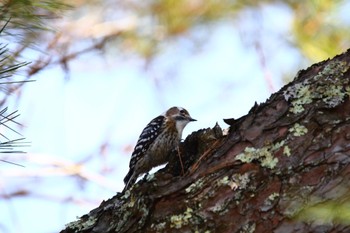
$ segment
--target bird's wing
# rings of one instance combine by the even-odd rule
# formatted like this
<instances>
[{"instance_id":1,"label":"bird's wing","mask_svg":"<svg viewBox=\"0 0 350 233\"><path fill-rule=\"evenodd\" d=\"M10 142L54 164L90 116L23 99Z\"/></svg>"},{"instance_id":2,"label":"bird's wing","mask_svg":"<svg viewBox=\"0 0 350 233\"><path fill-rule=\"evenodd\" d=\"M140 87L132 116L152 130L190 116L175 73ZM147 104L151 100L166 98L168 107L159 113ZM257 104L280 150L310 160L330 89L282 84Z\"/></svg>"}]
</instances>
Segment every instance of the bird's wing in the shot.
<instances>
[{"instance_id":1,"label":"bird's wing","mask_svg":"<svg viewBox=\"0 0 350 233\"><path fill-rule=\"evenodd\" d=\"M144 154L159 135L161 131L165 117L161 115L152 120L144 129L139 137L139 138L132 154L129 166L132 169L140 158L140 155L142 158L142 154Z\"/></svg>"}]
</instances>

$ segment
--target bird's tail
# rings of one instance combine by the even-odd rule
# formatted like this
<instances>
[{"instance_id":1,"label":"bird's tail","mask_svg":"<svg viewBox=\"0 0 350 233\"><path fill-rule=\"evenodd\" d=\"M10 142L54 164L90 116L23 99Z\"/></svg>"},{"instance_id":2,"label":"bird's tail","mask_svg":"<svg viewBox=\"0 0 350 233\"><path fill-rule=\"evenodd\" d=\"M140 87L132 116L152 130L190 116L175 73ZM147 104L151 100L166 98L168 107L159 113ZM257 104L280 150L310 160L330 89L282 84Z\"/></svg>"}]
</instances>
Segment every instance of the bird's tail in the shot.
<instances>
[{"instance_id":1,"label":"bird's tail","mask_svg":"<svg viewBox=\"0 0 350 233\"><path fill-rule=\"evenodd\" d=\"M130 169L126 176L125 176L124 180L125 186L123 190L123 192L125 191L134 184L136 180L135 175L133 169Z\"/></svg>"}]
</instances>

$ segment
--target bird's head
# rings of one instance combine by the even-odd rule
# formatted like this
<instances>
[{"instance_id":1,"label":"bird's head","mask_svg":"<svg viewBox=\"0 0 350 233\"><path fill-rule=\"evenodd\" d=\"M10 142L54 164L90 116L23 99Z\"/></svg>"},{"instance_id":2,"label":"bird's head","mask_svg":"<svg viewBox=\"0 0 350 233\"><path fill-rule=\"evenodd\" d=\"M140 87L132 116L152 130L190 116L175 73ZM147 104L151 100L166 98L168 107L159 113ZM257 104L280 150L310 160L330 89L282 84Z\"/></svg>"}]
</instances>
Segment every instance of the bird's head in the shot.
<instances>
[{"instance_id":1,"label":"bird's head","mask_svg":"<svg viewBox=\"0 0 350 233\"><path fill-rule=\"evenodd\" d=\"M180 135L181 135L183 130L188 123L192 121L196 121L196 120L192 118L187 110L181 107L172 107L166 111L164 115L171 120L175 121L176 128Z\"/></svg>"}]
</instances>

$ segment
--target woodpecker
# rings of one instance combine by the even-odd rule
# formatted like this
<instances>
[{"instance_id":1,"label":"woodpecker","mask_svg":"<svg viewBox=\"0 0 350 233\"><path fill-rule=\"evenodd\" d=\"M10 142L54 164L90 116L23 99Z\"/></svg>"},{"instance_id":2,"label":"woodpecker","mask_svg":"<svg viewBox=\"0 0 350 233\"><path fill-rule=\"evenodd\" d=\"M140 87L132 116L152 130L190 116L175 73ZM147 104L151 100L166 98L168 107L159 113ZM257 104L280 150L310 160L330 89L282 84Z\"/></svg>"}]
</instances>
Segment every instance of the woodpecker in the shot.
<instances>
[{"instance_id":1,"label":"woodpecker","mask_svg":"<svg viewBox=\"0 0 350 233\"><path fill-rule=\"evenodd\" d=\"M129 171L124 179L125 186L124 190L126 190L133 185L138 177L145 173L149 172L154 167L164 164L168 162L170 153L173 149L177 148L181 139L183 130L188 123L196 120L192 118L187 110L181 107L172 107L164 113L153 119L143 130L139 138L132 154L129 166Z\"/></svg>"}]
</instances>

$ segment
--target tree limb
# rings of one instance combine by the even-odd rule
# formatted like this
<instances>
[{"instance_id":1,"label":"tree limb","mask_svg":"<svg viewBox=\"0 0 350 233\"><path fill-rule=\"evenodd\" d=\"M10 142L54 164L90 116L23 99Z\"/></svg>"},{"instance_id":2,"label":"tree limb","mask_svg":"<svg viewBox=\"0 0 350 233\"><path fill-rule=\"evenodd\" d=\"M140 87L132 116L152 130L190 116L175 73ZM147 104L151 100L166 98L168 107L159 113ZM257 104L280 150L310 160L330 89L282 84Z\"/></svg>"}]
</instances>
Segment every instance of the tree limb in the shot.
<instances>
[{"instance_id":1,"label":"tree limb","mask_svg":"<svg viewBox=\"0 0 350 233\"><path fill-rule=\"evenodd\" d=\"M200 130L191 134L181 145L181 154L186 174L182 175L176 150L168 166L153 175L148 176L124 193L119 193L76 221L68 224L62 232L250 232L350 232L350 218L346 221L334 212L326 219L314 214L316 209L326 203L336 203L337 205L350 204L349 188L350 156L350 102L349 98L350 86L350 50L332 59L315 64L305 70L300 71L295 79L269 98L265 103L254 106L247 115L236 120L231 118L224 121L230 125L229 132L223 136L218 125L211 129Z\"/></svg>"}]
</instances>

